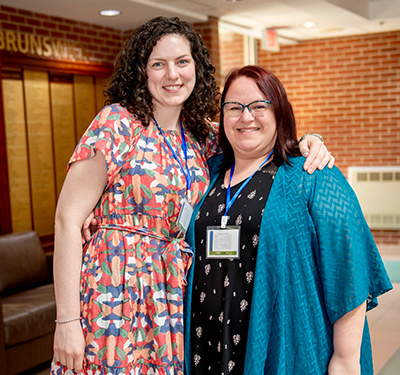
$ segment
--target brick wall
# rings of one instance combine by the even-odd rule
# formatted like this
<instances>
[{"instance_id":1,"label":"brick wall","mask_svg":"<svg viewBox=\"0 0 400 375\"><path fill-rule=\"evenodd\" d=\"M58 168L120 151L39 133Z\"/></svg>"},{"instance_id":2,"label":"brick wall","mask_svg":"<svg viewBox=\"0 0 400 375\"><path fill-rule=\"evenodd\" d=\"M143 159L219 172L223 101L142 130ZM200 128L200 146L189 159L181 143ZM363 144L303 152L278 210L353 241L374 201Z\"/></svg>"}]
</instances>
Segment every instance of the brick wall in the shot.
<instances>
[{"instance_id":1,"label":"brick wall","mask_svg":"<svg viewBox=\"0 0 400 375\"><path fill-rule=\"evenodd\" d=\"M330 150L335 156L337 165L346 176L348 166L387 166L400 165L400 32L383 33L303 42L293 46L282 46L280 53L269 53L258 48L258 63L275 73L284 85L295 110L300 135L315 130L323 135ZM378 244L400 245L400 231L373 230L374 237ZM223 62L222 70L226 70L226 65L235 64L234 57L227 55L221 58ZM233 39L234 45L225 44L220 50L230 50L237 44Z\"/></svg>"},{"instance_id":2,"label":"brick wall","mask_svg":"<svg viewBox=\"0 0 400 375\"><path fill-rule=\"evenodd\" d=\"M300 133L315 131L322 133L326 139L330 149L337 158L337 165L346 173L347 167L352 165L369 166L400 165L400 32L393 32L304 42L294 46L283 47L280 53L270 53L259 50L259 64L274 72L284 84L295 109Z\"/></svg>"},{"instance_id":3,"label":"brick wall","mask_svg":"<svg viewBox=\"0 0 400 375\"><path fill-rule=\"evenodd\" d=\"M393 254L394 255L399 256L400 254L398 250L400 245L400 231L396 230L372 230L372 233L375 240L378 245L394 245L396 250L392 252Z\"/></svg>"},{"instance_id":4,"label":"brick wall","mask_svg":"<svg viewBox=\"0 0 400 375\"><path fill-rule=\"evenodd\" d=\"M230 70L235 67L240 67L244 65L244 36L232 33L220 33L220 51L221 69L221 73L222 77L226 77Z\"/></svg>"},{"instance_id":5,"label":"brick wall","mask_svg":"<svg viewBox=\"0 0 400 375\"><path fill-rule=\"evenodd\" d=\"M85 49L89 62L112 64L120 48L123 35L121 31L107 27L104 27L48 15L0 5L0 27L1 31L11 31L17 33L32 34L36 36L47 37L82 45Z\"/></svg>"},{"instance_id":6,"label":"brick wall","mask_svg":"<svg viewBox=\"0 0 400 375\"><path fill-rule=\"evenodd\" d=\"M222 85L222 80L223 78L220 73L221 72L220 61L220 47L218 27L218 19L214 17L209 17L209 21L202 23L194 23L193 26L196 31L202 36L204 44L206 45L210 53L211 58L214 66L216 70L215 75L218 85Z\"/></svg>"}]
</instances>

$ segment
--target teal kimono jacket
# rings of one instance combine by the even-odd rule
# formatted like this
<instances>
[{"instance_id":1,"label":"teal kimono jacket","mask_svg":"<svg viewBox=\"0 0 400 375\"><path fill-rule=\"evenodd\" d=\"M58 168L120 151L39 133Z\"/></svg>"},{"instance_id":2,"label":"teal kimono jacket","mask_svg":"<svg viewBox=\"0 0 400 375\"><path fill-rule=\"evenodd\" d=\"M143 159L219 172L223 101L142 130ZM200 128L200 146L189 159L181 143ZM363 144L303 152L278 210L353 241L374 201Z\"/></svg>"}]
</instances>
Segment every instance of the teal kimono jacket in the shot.
<instances>
[{"instance_id":1,"label":"teal kimono jacket","mask_svg":"<svg viewBox=\"0 0 400 375\"><path fill-rule=\"evenodd\" d=\"M331 170L327 168L310 175L303 170L304 157L289 158L291 165L285 163L278 169L265 207L260 229L247 346L245 357L245 375L263 374L274 375L320 375L327 374L328 363L333 353L333 324L344 315L367 300L367 311L376 306L378 296L390 290L392 286L355 194L340 170L335 167ZM185 375L190 375L193 361L190 344L191 303L194 265L192 265L188 277L185 305ZM365 324L360 359L361 375L373 375L371 347L367 319ZM195 212L187 234L187 241L194 249L194 230ZM213 176L210 189L216 181L220 160L213 160L210 165Z\"/></svg>"}]
</instances>

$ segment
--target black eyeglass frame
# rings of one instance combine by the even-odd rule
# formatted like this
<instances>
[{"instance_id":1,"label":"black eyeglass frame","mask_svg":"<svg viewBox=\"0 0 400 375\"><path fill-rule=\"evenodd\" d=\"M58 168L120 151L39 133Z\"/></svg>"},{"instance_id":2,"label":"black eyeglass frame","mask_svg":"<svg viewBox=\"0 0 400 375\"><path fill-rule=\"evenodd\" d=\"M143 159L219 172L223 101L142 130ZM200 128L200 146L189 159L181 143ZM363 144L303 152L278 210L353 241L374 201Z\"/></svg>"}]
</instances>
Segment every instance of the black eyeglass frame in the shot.
<instances>
[{"instance_id":1,"label":"black eyeglass frame","mask_svg":"<svg viewBox=\"0 0 400 375\"><path fill-rule=\"evenodd\" d=\"M253 104L259 102L267 103L267 107L265 108L268 108L271 103L271 101L269 100L257 100L245 105L244 104L237 102L226 102L222 103L222 106L225 111L225 106L228 104L236 104L241 106L241 114L243 113L245 108L247 108L251 114L254 116L253 112L252 114L252 109L249 107Z\"/></svg>"}]
</instances>

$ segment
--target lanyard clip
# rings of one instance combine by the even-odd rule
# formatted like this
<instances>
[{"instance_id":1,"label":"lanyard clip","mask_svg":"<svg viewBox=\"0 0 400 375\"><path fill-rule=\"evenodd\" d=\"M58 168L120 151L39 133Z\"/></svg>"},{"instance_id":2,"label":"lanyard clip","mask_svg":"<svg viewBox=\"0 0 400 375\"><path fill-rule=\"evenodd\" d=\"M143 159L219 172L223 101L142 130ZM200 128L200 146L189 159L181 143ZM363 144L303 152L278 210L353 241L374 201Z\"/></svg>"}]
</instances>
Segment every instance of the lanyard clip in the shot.
<instances>
[{"instance_id":1,"label":"lanyard clip","mask_svg":"<svg viewBox=\"0 0 400 375\"><path fill-rule=\"evenodd\" d=\"M226 226L228 222L229 216L224 215L223 217L222 215L221 222L221 227L222 229L226 229Z\"/></svg>"}]
</instances>

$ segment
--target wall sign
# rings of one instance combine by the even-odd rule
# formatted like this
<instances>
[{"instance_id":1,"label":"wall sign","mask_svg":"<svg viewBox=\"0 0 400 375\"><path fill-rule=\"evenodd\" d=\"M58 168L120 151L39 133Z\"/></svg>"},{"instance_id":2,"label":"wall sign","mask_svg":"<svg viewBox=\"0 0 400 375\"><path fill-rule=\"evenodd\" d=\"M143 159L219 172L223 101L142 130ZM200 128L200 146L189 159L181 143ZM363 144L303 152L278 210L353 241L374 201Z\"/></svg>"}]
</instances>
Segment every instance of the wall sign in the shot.
<instances>
[{"instance_id":1,"label":"wall sign","mask_svg":"<svg viewBox=\"0 0 400 375\"><path fill-rule=\"evenodd\" d=\"M69 42L58 39L36 35L11 31L0 30L0 51L3 50L14 53L19 53L43 57L47 58L66 59L89 61L89 57L87 56L85 47L77 43Z\"/></svg>"},{"instance_id":2,"label":"wall sign","mask_svg":"<svg viewBox=\"0 0 400 375\"><path fill-rule=\"evenodd\" d=\"M266 28L268 29L263 29L262 34L262 38L261 49L269 51L274 52L278 52L280 51L280 47L277 33L274 29L270 29Z\"/></svg>"}]
</instances>

